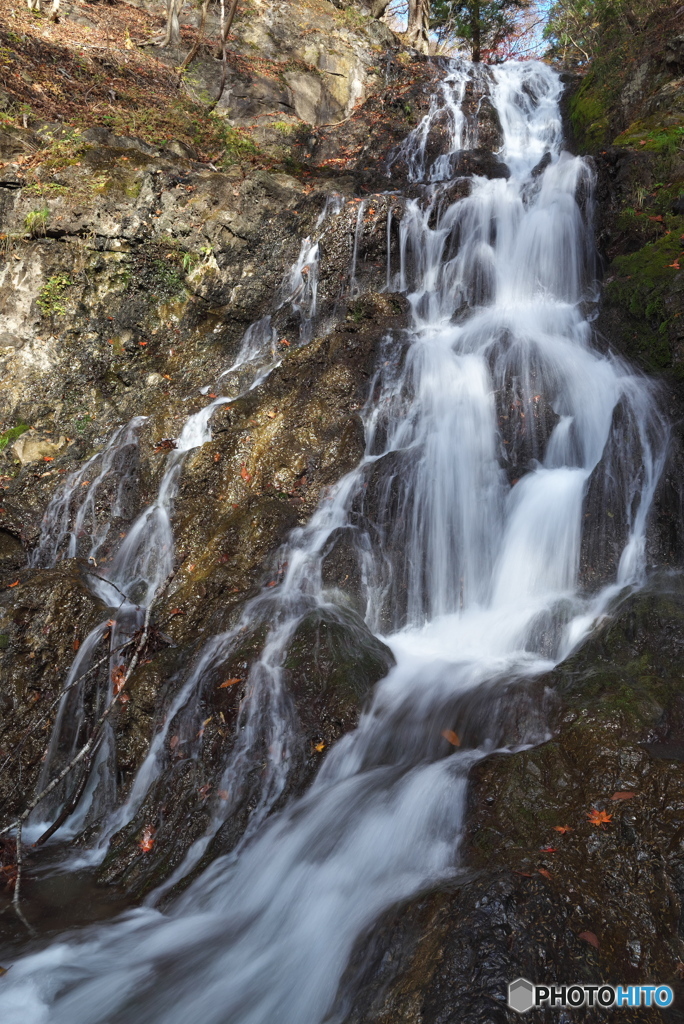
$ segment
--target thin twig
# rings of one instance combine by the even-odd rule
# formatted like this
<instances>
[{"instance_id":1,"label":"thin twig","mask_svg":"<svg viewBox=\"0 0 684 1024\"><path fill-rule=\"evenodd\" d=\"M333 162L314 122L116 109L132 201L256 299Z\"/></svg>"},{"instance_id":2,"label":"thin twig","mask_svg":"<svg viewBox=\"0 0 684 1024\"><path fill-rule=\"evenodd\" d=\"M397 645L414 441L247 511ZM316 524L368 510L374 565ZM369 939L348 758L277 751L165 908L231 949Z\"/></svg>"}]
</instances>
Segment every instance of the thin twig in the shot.
<instances>
[{"instance_id":1,"label":"thin twig","mask_svg":"<svg viewBox=\"0 0 684 1024\"><path fill-rule=\"evenodd\" d=\"M148 639L151 613L153 605L158 598L166 589L175 575L175 571L170 573L146 609L143 630L138 644L118 690L96 723L89 739L73 758L43 790L32 800L22 814L14 821L0 830L0 836L20 826L25 822L34 808L60 784L63 779L90 753L97 739L100 730L116 705L139 660L142 651Z\"/></svg>"},{"instance_id":2,"label":"thin twig","mask_svg":"<svg viewBox=\"0 0 684 1024\"><path fill-rule=\"evenodd\" d=\"M85 679L88 675L103 664L110 660L113 654L119 653L133 643L133 638L130 638L116 648L109 650L107 654L94 663L83 673L62 689L59 694L48 707L42 717L32 726L28 730L12 751L9 752L0 768L0 774L6 766L14 760L26 741L40 726L46 719L53 708L63 699L64 695Z\"/></svg>"},{"instance_id":3,"label":"thin twig","mask_svg":"<svg viewBox=\"0 0 684 1024\"><path fill-rule=\"evenodd\" d=\"M21 877L22 871L22 839L23 823L20 822L17 829L16 842L16 865L17 871L12 902L15 908L19 906Z\"/></svg>"}]
</instances>

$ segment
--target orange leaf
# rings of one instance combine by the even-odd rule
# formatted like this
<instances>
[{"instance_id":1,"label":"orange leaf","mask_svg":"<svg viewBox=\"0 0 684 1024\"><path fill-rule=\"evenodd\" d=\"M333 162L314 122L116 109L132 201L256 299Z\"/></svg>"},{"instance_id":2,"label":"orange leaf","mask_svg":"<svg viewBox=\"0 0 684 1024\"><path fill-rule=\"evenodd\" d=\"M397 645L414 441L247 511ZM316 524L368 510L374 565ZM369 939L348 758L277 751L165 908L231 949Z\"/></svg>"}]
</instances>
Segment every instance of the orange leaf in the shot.
<instances>
[{"instance_id":1,"label":"orange leaf","mask_svg":"<svg viewBox=\"0 0 684 1024\"><path fill-rule=\"evenodd\" d=\"M442 731L441 735L453 746L459 747L461 743L459 736L453 731L448 729Z\"/></svg>"},{"instance_id":2,"label":"orange leaf","mask_svg":"<svg viewBox=\"0 0 684 1024\"><path fill-rule=\"evenodd\" d=\"M124 704L129 702L130 701L130 697L128 693L124 692L120 694L119 701L119 702Z\"/></svg>"},{"instance_id":3,"label":"orange leaf","mask_svg":"<svg viewBox=\"0 0 684 1024\"><path fill-rule=\"evenodd\" d=\"M551 873L547 870L543 868L538 868L537 872L544 877L550 880L552 877Z\"/></svg>"},{"instance_id":4,"label":"orange leaf","mask_svg":"<svg viewBox=\"0 0 684 1024\"><path fill-rule=\"evenodd\" d=\"M230 687L243 681L241 678L235 677L237 678L231 678L220 684L219 684L218 688L225 688Z\"/></svg>"},{"instance_id":5,"label":"orange leaf","mask_svg":"<svg viewBox=\"0 0 684 1024\"><path fill-rule=\"evenodd\" d=\"M581 933L580 932L578 937L598 949L599 947L599 941L596 935L592 932L588 931L585 931Z\"/></svg>"},{"instance_id":6,"label":"orange leaf","mask_svg":"<svg viewBox=\"0 0 684 1024\"><path fill-rule=\"evenodd\" d=\"M612 815L604 811L600 811L592 807L591 812L587 812L587 817L589 820L590 824L600 827L602 824L610 822L612 819Z\"/></svg>"},{"instance_id":7,"label":"orange leaf","mask_svg":"<svg viewBox=\"0 0 684 1024\"><path fill-rule=\"evenodd\" d=\"M152 850L155 840L152 838L156 830L148 825L144 830L140 842L137 844L142 852L148 852Z\"/></svg>"},{"instance_id":8,"label":"orange leaf","mask_svg":"<svg viewBox=\"0 0 684 1024\"><path fill-rule=\"evenodd\" d=\"M47 456L43 456L42 459L43 461L48 462L54 461L54 457Z\"/></svg>"},{"instance_id":9,"label":"orange leaf","mask_svg":"<svg viewBox=\"0 0 684 1024\"><path fill-rule=\"evenodd\" d=\"M634 798L637 794L631 791L617 791L612 795L611 800L614 801L621 801L628 800Z\"/></svg>"},{"instance_id":10,"label":"orange leaf","mask_svg":"<svg viewBox=\"0 0 684 1024\"><path fill-rule=\"evenodd\" d=\"M240 473L241 477L246 481L251 481L251 475L244 464L241 468Z\"/></svg>"},{"instance_id":11,"label":"orange leaf","mask_svg":"<svg viewBox=\"0 0 684 1024\"><path fill-rule=\"evenodd\" d=\"M558 849L548 846L550 847L544 847L540 848L540 852L551 853L559 852L556 850Z\"/></svg>"},{"instance_id":12,"label":"orange leaf","mask_svg":"<svg viewBox=\"0 0 684 1024\"><path fill-rule=\"evenodd\" d=\"M281 338L279 342L282 345L286 345L284 346L290 347L290 342L285 338Z\"/></svg>"},{"instance_id":13,"label":"orange leaf","mask_svg":"<svg viewBox=\"0 0 684 1024\"><path fill-rule=\"evenodd\" d=\"M574 829L568 826L554 826L553 829L559 833L563 834L574 831Z\"/></svg>"},{"instance_id":14,"label":"orange leaf","mask_svg":"<svg viewBox=\"0 0 684 1024\"><path fill-rule=\"evenodd\" d=\"M125 681L125 665L122 664L116 667L112 672L112 677L113 692L114 696L118 695L123 688Z\"/></svg>"},{"instance_id":15,"label":"orange leaf","mask_svg":"<svg viewBox=\"0 0 684 1024\"><path fill-rule=\"evenodd\" d=\"M316 752L322 752L325 748L325 743L321 742L317 744L316 744L314 748Z\"/></svg>"},{"instance_id":16,"label":"orange leaf","mask_svg":"<svg viewBox=\"0 0 684 1024\"><path fill-rule=\"evenodd\" d=\"M79 649L80 645L80 641L76 638L73 642L73 650L76 651Z\"/></svg>"},{"instance_id":17,"label":"orange leaf","mask_svg":"<svg viewBox=\"0 0 684 1024\"><path fill-rule=\"evenodd\" d=\"M678 270L680 269L680 265L678 260L675 260L672 264L668 265L669 268L673 268Z\"/></svg>"},{"instance_id":18,"label":"orange leaf","mask_svg":"<svg viewBox=\"0 0 684 1024\"><path fill-rule=\"evenodd\" d=\"M8 589L10 589L19 585L20 581L21 580L16 580L16 581L8 586Z\"/></svg>"}]
</instances>

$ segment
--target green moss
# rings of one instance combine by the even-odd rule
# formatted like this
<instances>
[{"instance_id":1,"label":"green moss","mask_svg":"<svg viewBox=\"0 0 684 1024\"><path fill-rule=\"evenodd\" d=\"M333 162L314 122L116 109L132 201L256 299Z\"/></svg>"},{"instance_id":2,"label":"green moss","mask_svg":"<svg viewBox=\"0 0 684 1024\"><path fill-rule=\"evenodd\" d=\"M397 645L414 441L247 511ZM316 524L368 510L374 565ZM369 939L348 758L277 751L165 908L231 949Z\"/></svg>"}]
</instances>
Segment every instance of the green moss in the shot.
<instances>
[{"instance_id":1,"label":"green moss","mask_svg":"<svg viewBox=\"0 0 684 1024\"><path fill-rule=\"evenodd\" d=\"M41 182L39 181L23 188L23 196L47 196L56 197L68 194L70 190L69 187L55 182Z\"/></svg>"},{"instance_id":2,"label":"green moss","mask_svg":"<svg viewBox=\"0 0 684 1024\"><path fill-rule=\"evenodd\" d=\"M680 124L663 125L662 116L658 116L635 122L613 140L613 145L624 147L632 147L660 154L673 154L684 145L684 125Z\"/></svg>"},{"instance_id":3,"label":"green moss","mask_svg":"<svg viewBox=\"0 0 684 1024\"><path fill-rule=\"evenodd\" d=\"M591 149L596 148L604 142L608 129L608 107L605 94L595 73L589 73L582 85L570 100L570 117L575 137L582 146Z\"/></svg>"},{"instance_id":4,"label":"green moss","mask_svg":"<svg viewBox=\"0 0 684 1024\"><path fill-rule=\"evenodd\" d=\"M57 275L49 278L40 291L36 302L43 316L63 315L67 312L64 300L66 290L74 283L65 275Z\"/></svg>"},{"instance_id":5,"label":"green moss","mask_svg":"<svg viewBox=\"0 0 684 1024\"><path fill-rule=\"evenodd\" d=\"M25 424L19 424L0 434L0 452L4 450L7 446L15 441L24 433L30 429L29 425Z\"/></svg>"},{"instance_id":6,"label":"green moss","mask_svg":"<svg viewBox=\"0 0 684 1024\"><path fill-rule=\"evenodd\" d=\"M634 253L616 258L611 268L616 272L615 278L606 285L605 293L607 302L616 307L628 310L640 328L641 337L636 339L636 349L645 359L646 365L653 369L662 369L670 366L671 358L668 331L670 320L667 307L667 298L678 285L680 271L676 265L682 250L681 234L684 227L684 218L672 217L667 220L668 233L654 241L647 243Z\"/></svg>"},{"instance_id":7,"label":"green moss","mask_svg":"<svg viewBox=\"0 0 684 1024\"><path fill-rule=\"evenodd\" d=\"M156 259L153 264L153 273L158 295L169 298L178 294L183 291L184 287L183 279L177 267L172 263L163 259Z\"/></svg>"},{"instance_id":8,"label":"green moss","mask_svg":"<svg viewBox=\"0 0 684 1024\"><path fill-rule=\"evenodd\" d=\"M0 634L0 651L8 650L10 643L10 639L9 635L5 634Z\"/></svg>"}]
</instances>

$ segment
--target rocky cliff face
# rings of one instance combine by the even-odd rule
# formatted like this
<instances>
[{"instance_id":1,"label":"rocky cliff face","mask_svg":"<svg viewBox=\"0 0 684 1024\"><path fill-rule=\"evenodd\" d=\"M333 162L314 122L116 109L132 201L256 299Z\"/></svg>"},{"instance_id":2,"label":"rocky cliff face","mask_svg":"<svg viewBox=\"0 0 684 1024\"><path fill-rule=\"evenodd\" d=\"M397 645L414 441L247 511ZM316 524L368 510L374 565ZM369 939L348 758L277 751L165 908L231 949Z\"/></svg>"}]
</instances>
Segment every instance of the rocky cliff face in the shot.
<instances>
[{"instance_id":1,"label":"rocky cliff face","mask_svg":"<svg viewBox=\"0 0 684 1024\"><path fill-rule=\"evenodd\" d=\"M310 519L321 493L357 463L365 447L360 417L386 332L400 333L406 321L406 299L385 292L388 208L398 224L402 205L388 193L387 157L426 107L440 67L398 52L393 36L372 18L324 3L292 9L269 4L240 29L234 70L221 112L233 122L215 165L178 138L119 135L101 123L77 127L18 115L20 97L7 94L7 119L0 136L0 198L4 245L0 282L1 415L0 616L2 797L5 815L20 810L37 782L60 692L77 651L104 612L92 585L141 511L155 500L167 457L188 414L206 406L208 389L234 363L251 326L266 324L272 371L265 382L238 401L219 408L212 422L213 440L187 458L173 509L178 569L154 616L163 624L127 688L131 696L115 713L117 772L124 791L148 748L153 724L206 639L235 625L246 602L282 574L277 552L290 531ZM348 622L306 621L293 639L286 671L301 739L286 797L306 785L329 744L354 725L371 685L386 672L392 656L366 629L354 605L355 575L333 550L325 565L326 582L349 596ZM199 760L176 757L131 824L114 842L102 876L138 896L171 870L206 823L207 797L231 743L245 687L206 692L204 754ZM33 559L51 500L66 490L74 510L84 510L84 535L106 531L96 558ZM222 676L244 680L264 641L258 630L221 669ZM139 424L117 455L117 477L100 484L108 442L127 421ZM215 89L221 67L205 52L196 71ZM231 848L245 826L239 813L214 850ZM146 827L156 830L155 852L141 859L139 841ZM321 262L301 259L304 239L316 235ZM44 55L46 31L20 45ZM66 6L64 33L82 15ZM221 386L238 393L241 379L233 374ZM261 54L247 66L240 53L256 50ZM343 123L316 130L315 123L342 118ZM405 167L395 166L394 180L405 179Z\"/></svg>"},{"instance_id":2,"label":"rocky cliff face","mask_svg":"<svg viewBox=\"0 0 684 1024\"><path fill-rule=\"evenodd\" d=\"M617 24L607 29L599 57L581 82L575 85L569 100L570 120L578 150L593 153L598 174L599 243L605 260L603 306L600 328L611 343L649 371L662 374L678 394L681 388L684 335L684 291L681 281L680 259L684 249L684 38L681 32L681 7L666 5L635 31Z\"/></svg>"},{"instance_id":3,"label":"rocky cliff face","mask_svg":"<svg viewBox=\"0 0 684 1024\"><path fill-rule=\"evenodd\" d=\"M386 292L387 211L398 224L402 205L387 189L407 174L398 162L387 178L385 160L425 107L440 68L402 51L372 17L321 1L307 5L256 4L254 16L240 27L222 110L233 132L220 159L180 138L128 135L108 122L71 127L36 117L6 125L0 137L3 252L0 286L1 416L0 621L2 798L7 816L21 808L38 777L57 699L75 654L104 611L92 584L119 539L108 535L96 559L66 558L53 566L26 566L54 492L102 452L116 428L141 415L120 500L104 487L94 496L90 530L107 522L116 498L115 534L124 535L155 494L184 417L206 404L206 387L233 364L249 326L272 317L273 370L266 381L213 415L213 439L187 457L174 505L177 574L155 608L156 631L114 717L119 783L124 791L146 752L152 731L207 637L236 625L246 601L283 576L278 549L290 530L307 523L322 492L357 461L364 447L360 415L387 332L399 338L406 321L406 299ZM543 708L554 721L554 738L532 749L487 758L474 770L464 845L462 881L426 894L382 920L355 952L339 1001L339 1019L377 1024L511 1021L503 1002L506 983L519 974L551 980L679 981L682 959L684 725L678 672L684 636L684 601L678 581L668 578L641 595L623 594L595 637L567 663L533 685L509 681L519 692L512 717L496 709L501 744L514 744ZM676 151L682 67L679 40L652 27L653 44L642 64L626 66L612 99L598 63L570 99L575 143L594 152L599 175L600 237L608 265L601 328L612 345L678 384L681 358L681 294L675 264L682 246L681 157ZM199 720L187 724L201 756L185 757L179 739L155 788L114 842L99 879L136 898L171 872L208 820L208 799L234 737L248 669L264 643L258 628L207 676ZM303 620L287 660L289 695L301 738L283 800L307 785L328 746L354 725L370 688L386 671L392 655L366 630L355 604L355 572L341 538L325 558L325 582L344 596L348 618ZM306 273L292 283L303 240L317 233L321 250L315 319L301 315ZM489 148L471 156L467 172L504 173L494 156L498 128L477 97L468 99ZM187 84L197 100L217 87L218 64L206 48ZM463 742L477 747L487 707L462 703ZM245 826L245 812L220 831L206 858L233 848ZM592 804L613 816L600 828L586 818ZM82 506L96 477L81 475ZM676 516L673 497L660 505L664 519ZM140 851L149 829L155 830L154 850ZM643 1010L633 1020L661 1019ZM439 131L428 144L439 153Z\"/></svg>"}]
</instances>

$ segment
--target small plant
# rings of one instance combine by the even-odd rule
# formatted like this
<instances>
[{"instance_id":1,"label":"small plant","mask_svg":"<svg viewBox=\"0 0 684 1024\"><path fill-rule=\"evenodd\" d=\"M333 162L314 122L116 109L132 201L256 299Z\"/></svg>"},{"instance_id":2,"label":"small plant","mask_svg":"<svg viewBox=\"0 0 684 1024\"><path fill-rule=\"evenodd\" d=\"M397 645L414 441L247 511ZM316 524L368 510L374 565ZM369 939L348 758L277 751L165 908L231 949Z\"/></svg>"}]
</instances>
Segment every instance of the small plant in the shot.
<instances>
[{"instance_id":1,"label":"small plant","mask_svg":"<svg viewBox=\"0 0 684 1024\"><path fill-rule=\"evenodd\" d=\"M41 235L45 235L45 231L49 220L50 214L49 208L46 206L38 210L30 211L26 216L24 222L24 226L26 233L34 237Z\"/></svg>"},{"instance_id":2,"label":"small plant","mask_svg":"<svg viewBox=\"0 0 684 1024\"><path fill-rule=\"evenodd\" d=\"M11 428L10 428L0 435L0 452L4 451L6 447L16 440L24 433L30 429L29 425L25 424L19 424Z\"/></svg>"},{"instance_id":3,"label":"small plant","mask_svg":"<svg viewBox=\"0 0 684 1024\"><path fill-rule=\"evenodd\" d=\"M64 299L64 292L74 283L65 275L57 275L49 278L41 289L36 302L42 314L46 316L64 315L67 311Z\"/></svg>"},{"instance_id":4,"label":"small plant","mask_svg":"<svg viewBox=\"0 0 684 1024\"><path fill-rule=\"evenodd\" d=\"M92 417L87 414L80 418L75 421L75 427L78 432L84 432L88 424L92 421Z\"/></svg>"},{"instance_id":5,"label":"small plant","mask_svg":"<svg viewBox=\"0 0 684 1024\"><path fill-rule=\"evenodd\" d=\"M43 182L37 181L23 189L23 196L39 196L43 197L47 195L55 197L67 194L70 190L69 187L55 182Z\"/></svg>"},{"instance_id":6,"label":"small plant","mask_svg":"<svg viewBox=\"0 0 684 1024\"><path fill-rule=\"evenodd\" d=\"M187 252L183 254L182 263L183 272L187 274L191 272L199 261L199 256L196 254L191 252Z\"/></svg>"}]
</instances>

